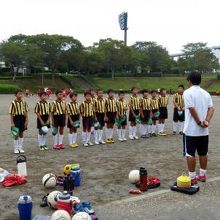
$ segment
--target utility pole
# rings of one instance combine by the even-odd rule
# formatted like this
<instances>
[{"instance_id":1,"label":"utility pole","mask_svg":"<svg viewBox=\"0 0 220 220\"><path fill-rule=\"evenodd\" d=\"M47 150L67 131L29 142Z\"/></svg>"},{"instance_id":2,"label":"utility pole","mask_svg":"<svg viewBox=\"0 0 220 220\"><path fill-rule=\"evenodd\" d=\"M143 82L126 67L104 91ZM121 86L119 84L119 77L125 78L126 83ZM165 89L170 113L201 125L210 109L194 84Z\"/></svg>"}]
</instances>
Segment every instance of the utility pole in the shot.
<instances>
[{"instance_id":1,"label":"utility pole","mask_svg":"<svg viewBox=\"0 0 220 220\"><path fill-rule=\"evenodd\" d=\"M120 29L124 31L124 43L126 47L127 45L127 34L128 26L127 28L128 18L128 13L126 12L122 12L119 16L119 21Z\"/></svg>"}]
</instances>

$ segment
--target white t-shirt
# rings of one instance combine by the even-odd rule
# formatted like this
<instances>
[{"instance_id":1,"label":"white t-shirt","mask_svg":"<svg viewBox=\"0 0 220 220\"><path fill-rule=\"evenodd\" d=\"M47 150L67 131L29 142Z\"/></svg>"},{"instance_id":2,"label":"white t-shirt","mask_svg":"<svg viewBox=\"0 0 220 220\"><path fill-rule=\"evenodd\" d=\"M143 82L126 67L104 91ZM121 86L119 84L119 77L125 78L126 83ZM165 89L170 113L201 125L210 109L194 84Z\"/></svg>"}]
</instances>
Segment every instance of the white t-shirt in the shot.
<instances>
[{"instance_id":1,"label":"white t-shirt","mask_svg":"<svg viewBox=\"0 0 220 220\"><path fill-rule=\"evenodd\" d=\"M199 86L195 86L192 86L184 92L183 97L184 97L185 109L185 120L184 129L183 131L185 135L190 136L206 136L210 133L209 132L208 128L201 128L194 119L191 114L189 110L189 108L195 108L195 110L196 110L200 120L204 121L207 115L208 108L213 107L213 103L210 94L203 89Z\"/></svg>"}]
</instances>

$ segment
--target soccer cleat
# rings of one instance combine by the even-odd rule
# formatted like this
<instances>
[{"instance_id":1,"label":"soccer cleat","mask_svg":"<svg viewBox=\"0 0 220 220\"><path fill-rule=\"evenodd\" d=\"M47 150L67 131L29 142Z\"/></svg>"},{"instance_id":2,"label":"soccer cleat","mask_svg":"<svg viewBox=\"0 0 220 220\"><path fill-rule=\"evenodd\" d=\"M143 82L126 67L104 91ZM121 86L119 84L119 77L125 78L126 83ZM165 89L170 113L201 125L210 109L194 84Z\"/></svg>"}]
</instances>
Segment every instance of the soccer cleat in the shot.
<instances>
[{"instance_id":1,"label":"soccer cleat","mask_svg":"<svg viewBox=\"0 0 220 220\"><path fill-rule=\"evenodd\" d=\"M25 152L22 148L18 150L21 152L19 153L25 153Z\"/></svg>"},{"instance_id":2,"label":"soccer cleat","mask_svg":"<svg viewBox=\"0 0 220 220\"><path fill-rule=\"evenodd\" d=\"M129 135L129 139L132 140L134 140L134 137L131 135Z\"/></svg>"},{"instance_id":3,"label":"soccer cleat","mask_svg":"<svg viewBox=\"0 0 220 220\"><path fill-rule=\"evenodd\" d=\"M89 147L90 146L94 146L95 145L91 142L88 142Z\"/></svg>"},{"instance_id":4,"label":"soccer cleat","mask_svg":"<svg viewBox=\"0 0 220 220\"><path fill-rule=\"evenodd\" d=\"M125 138L123 138L123 141L127 141L127 139Z\"/></svg>"},{"instance_id":5,"label":"soccer cleat","mask_svg":"<svg viewBox=\"0 0 220 220\"><path fill-rule=\"evenodd\" d=\"M49 148L45 145L43 146L44 150L48 150Z\"/></svg>"},{"instance_id":6,"label":"soccer cleat","mask_svg":"<svg viewBox=\"0 0 220 220\"><path fill-rule=\"evenodd\" d=\"M107 139L106 142L107 144L111 144L111 139Z\"/></svg>"},{"instance_id":7,"label":"soccer cleat","mask_svg":"<svg viewBox=\"0 0 220 220\"><path fill-rule=\"evenodd\" d=\"M59 148L61 149L65 149L64 145L63 144L59 144Z\"/></svg>"},{"instance_id":8,"label":"soccer cleat","mask_svg":"<svg viewBox=\"0 0 220 220\"><path fill-rule=\"evenodd\" d=\"M164 132L162 132L162 136L166 136L168 135Z\"/></svg>"},{"instance_id":9,"label":"soccer cleat","mask_svg":"<svg viewBox=\"0 0 220 220\"><path fill-rule=\"evenodd\" d=\"M148 137L145 135L141 135L141 138L146 139Z\"/></svg>"},{"instance_id":10,"label":"soccer cleat","mask_svg":"<svg viewBox=\"0 0 220 220\"><path fill-rule=\"evenodd\" d=\"M18 149L14 149L14 154L19 154L20 153Z\"/></svg>"},{"instance_id":11,"label":"soccer cleat","mask_svg":"<svg viewBox=\"0 0 220 220\"><path fill-rule=\"evenodd\" d=\"M45 150L43 146L39 146L39 149L40 151L44 151Z\"/></svg>"},{"instance_id":12,"label":"soccer cleat","mask_svg":"<svg viewBox=\"0 0 220 220\"><path fill-rule=\"evenodd\" d=\"M197 178L198 181L202 182L206 182L206 175L201 176L200 174Z\"/></svg>"},{"instance_id":13,"label":"soccer cleat","mask_svg":"<svg viewBox=\"0 0 220 220\"><path fill-rule=\"evenodd\" d=\"M135 135L134 138L136 140L140 139L139 138L139 137Z\"/></svg>"},{"instance_id":14,"label":"soccer cleat","mask_svg":"<svg viewBox=\"0 0 220 220\"><path fill-rule=\"evenodd\" d=\"M54 145L53 149L58 150L60 150L60 148L58 144L56 145Z\"/></svg>"},{"instance_id":15,"label":"soccer cleat","mask_svg":"<svg viewBox=\"0 0 220 220\"><path fill-rule=\"evenodd\" d=\"M90 145L88 143L84 143L83 145L84 147L88 147Z\"/></svg>"},{"instance_id":16,"label":"soccer cleat","mask_svg":"<svg viewBox=\"0 0 220 220\"><path fill-rule=\"evenodd\" d=\"M113 143L112 144L116 142L112 139L110 139L111 142L109 143Z\"/></svg>"},{"instance_id":17,"label":"soccer cleat","mask_svg":"<svg viewBox=\"0 0 220 220\"><path fill-rule=\"evenodd\" d=\"M100 143L98 144L105 144L106 142L102 140L98 142Z\"/></svg>"},{"instance_id":18,"label":"soccer cleat","mask_svg":"<svg viewBox=\"0 0 220 220\"><path fill-rule=\"evenodd\" d=\"M47 198L48 194L47 195L42 197L42 202L40 203L40 207L44 207L48 206Z\"/></svg>"},{"instance_id":19,"label":"soccer cleat","mask_svg":"<svg viewBox=\"0 0 220 220\"><path fill-rule=\"evenodd\" d=\"M152 137L157 137L157 134L156 133L152 133Z\"/></svg>"},{"instance_id":20,"label":"soccer cleat","mask_svg":"<svg viewBox=\"0 0 220 220\"><path fill-rule=\"evenodd\" d=\"M183 132L181 131L180 130L179 135L183 135Z\"/></svg>"},{"instance_id":21,"label":"soccer cleat","mask_svg":"<svg viewBox=\"0 0 220 220\"><path fill-rule=\"evenodd\" d=\"M173 135L176 135L176 131L173 131Z\"/></svg>"},{"instance_id":22,"label":"soccer cleat","mask_svg":"<svg viewBox=\"0 0 220 220\"><path fill-rule=\"evenodd\" d=\"M99 145L101 143L96 141L95 140L95 145Z\"/></svg>"}]
</instances>

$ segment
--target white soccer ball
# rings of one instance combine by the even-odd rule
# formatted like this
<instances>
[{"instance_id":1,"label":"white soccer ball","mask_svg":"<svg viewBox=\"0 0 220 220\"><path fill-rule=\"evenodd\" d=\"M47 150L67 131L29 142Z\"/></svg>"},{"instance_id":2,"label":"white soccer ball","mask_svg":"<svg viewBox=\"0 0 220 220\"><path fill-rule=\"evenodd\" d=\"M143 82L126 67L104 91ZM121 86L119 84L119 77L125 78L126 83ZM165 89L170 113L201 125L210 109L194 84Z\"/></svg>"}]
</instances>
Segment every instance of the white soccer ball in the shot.
<instances>
[{"instance_id":1,"label":"white soccer ball","mask_svg":"<svg viewBox=\"0 0 220 220\"><path fill-rule=\"evenodd\" d=\"M49 130L47 126L42 126L44 127L41 127L42 132L45 134L46 134L50 131Z\"/></svg>"},{"instance_id":2,"label":"white soccer ball","mask_svg":"<svg viewBox=\"0 0 220 220\"><path fill-rule=\"evenodd\" d=\"M88 214L85 212L79 212L75 214L72 218L72 220L92 220L92 219L89 214Z\"/></svg>"},{"instance_id":3,"label":"white soccer ball","mask_svg":"<svg viewBox=\"0 0 220 220\"><path fill-rule=\"evenodd\" d=\"M47 198L47 203L50 208L56 209L57 201L58 194L59 195L63 194L59 191L54 191L50 193Z\"/></svg>"},{"instance_id":4,"label":"white soccer ball","mask_svg":"<svg viewBox=\"0 0 220 220\"><path fill-rule=\"evenodd\" d=\"M53 188L55 187L57 183L57 179L55 175L51 173L47 173L49 174L45 174L42 179L42 184L43 184L45 188Z\"/></svg>"},{"instance_id":5,"label":"white soccer ball","mask_svg":"<svg viewBox=\"0 0 220 220\"><path fill-rule=\"evenodd\" d=\"M130 171L129 175L129 179L130 183L134 184L139 182L140 180L140 174L139 170L134 170Z\"/></svg>"},{"instance_id":6,"label":"white soccer ball","mask_svg":"<svg viewBox=\"0 0 220 220\"><path fill-rule=\"evenodd\" d=\"M63 210L58 210L56 211L52 214L52 215L50 219L53 220L71 220L71 217L67 211Z\"/></svg>"}]
</instances>

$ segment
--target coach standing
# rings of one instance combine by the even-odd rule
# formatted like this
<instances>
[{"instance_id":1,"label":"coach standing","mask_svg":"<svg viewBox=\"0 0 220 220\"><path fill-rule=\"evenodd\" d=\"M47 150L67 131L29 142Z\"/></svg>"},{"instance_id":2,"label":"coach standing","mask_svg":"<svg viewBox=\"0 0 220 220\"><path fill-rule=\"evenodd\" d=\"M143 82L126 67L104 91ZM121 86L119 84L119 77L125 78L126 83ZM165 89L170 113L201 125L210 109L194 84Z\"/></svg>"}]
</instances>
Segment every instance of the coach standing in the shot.
<instances>
[{"instance_id":1,"label":"coach standing","mask_svg":"<svg viewBox=\"0 0 220 220\"><path fill-rule=\"evenodd\" d=\"M201 73L197 72L192 72L188 75L187 79L189 83L190 88L184 92L185 112L185 123L184 127L186 155L187 159L187 163L189 172L189 177L190 175L193 184L197 183L197 180L204 182L206 181L208 147L209 139L209 132L208 127L211 119L214 113L213 103L210 94L204 90L200 87L201 79ZM197 177L195 169L196 169L196 161L195 156L196 150L199 156L200 168L199 176Z\"/></svg>"}]
</instances>

